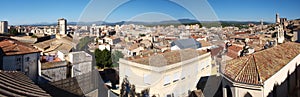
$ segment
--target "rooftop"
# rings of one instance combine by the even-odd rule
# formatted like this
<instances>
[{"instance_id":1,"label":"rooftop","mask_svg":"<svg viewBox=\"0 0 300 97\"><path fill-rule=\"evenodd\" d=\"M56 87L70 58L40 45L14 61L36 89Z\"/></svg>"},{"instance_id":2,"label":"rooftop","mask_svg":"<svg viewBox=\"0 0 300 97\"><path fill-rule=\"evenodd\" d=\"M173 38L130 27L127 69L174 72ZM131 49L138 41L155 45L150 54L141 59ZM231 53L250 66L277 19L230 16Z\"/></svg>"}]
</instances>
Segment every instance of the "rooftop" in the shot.
<instances>
[{"instance_id":1,"label":"rooftop","mask_svg":"<svg viewBox=\"0 0 300 97\"><path fill-rule=\"evenodd\" d=\"M156 54L148 57L147 56L145 57L131 60L131 61L142 64L146 65L150 65L160 67L167 65L175 64L176 63L194 58L200 55L207 53L207 52L202 50L200 51L192 49L186 49L184 50L177 50L160 54Z\"/></svg>"},{"instance_id":2,"label":"rooftop","mask_svg":"<svg viewBox=\"0 0 300 97\"><path fill-rule=\"evenodd\" d=\"M2 50L5 55L13 55L26 54L40 52L40 51L24 43L20 42L16 40L10 39L11 38L0 37L0 50Z\"/></svg>"},{"instance_id":3,"label":"rooftop","mask_svg":"<svg viewBox=\"0 0 300 97\"><path fill-rule=\"evenodd\" d=\"M268 49L257 52L253 54L238 58L231 60L230 61L226 63L226 65L225 69L223 73L225 76L233 81L242 83L260 85L269 78L277 72L287 64L298 55L300 54L300 44L298 43L288 42L283 44L282 44Z\"/></svg>"},{"instance_id":4,"label":"rooftop","mask_svg":"<svg viewBox=\"0 0 300 97\"><path fill-rule=\"evenodd\" d=\"M33 83L27 76L20 72L14 71L1 71L0 69L0 96L2 97L6 97L6 96L10 97L14 97L29 96L34 97L32 96L39 97L50 96L48 93L43 90L38 86Z\"/></svg>"}]
</instances>

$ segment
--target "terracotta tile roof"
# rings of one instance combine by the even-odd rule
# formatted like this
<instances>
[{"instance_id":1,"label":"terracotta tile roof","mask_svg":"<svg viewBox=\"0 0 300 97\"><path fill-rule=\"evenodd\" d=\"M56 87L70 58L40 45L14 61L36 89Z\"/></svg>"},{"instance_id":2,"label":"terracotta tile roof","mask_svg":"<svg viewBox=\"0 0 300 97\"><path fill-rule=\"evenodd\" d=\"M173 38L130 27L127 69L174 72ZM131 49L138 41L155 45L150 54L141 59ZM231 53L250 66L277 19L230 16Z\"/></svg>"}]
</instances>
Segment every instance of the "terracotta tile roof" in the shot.
<instances>
[{"instance_id":1,"label":"terracotta tile roof","mask_svg":"<svg viewBox=\"0 0 300 97\"><path fill-rule=\"evenodd\" d=\"M133 50L138 48L140 44L139 43L136 43L132 44L132 45L128 47L128 50L132 51Z\"/></svg>"},{"instance_id":2,"label":"terracotta tile roof","mask_svg":"<svg viewBox=\"0 0 300 97\"><path fill-rule=\"evenodd\" d=\"M231 60L230 61L226 63L226 66L224 72L222 72L225 76L234 81L237 82L249 84L261 85L265 81L273 75L283 67L295 57L300 54L300 44L298 43L289 42L277 46L272 48L257 52L253 54L235 59Z\"/></svg>"},{"instance_id":3,"label":"terracotta tile roof","mask_svg":"<svg viewBox=\"0 0 300 97\"><path fill-rule=\"evenodd\" d=\"M131 61L142 64L147 65L155 66L160 67L164 66L169 65L183 61L188 60L192 58L194 58L200 55L202 55L208 52L204 51L199 51L192 49L185 49L183 50L177 50L160 54L153 55L149 57L145 57L137 59L135 59L131 60Z\"/></svg>"},{"instance_id":4,"label":"terracotta tile roof","mask_svg":"<svg viewBox=\"0 0 300 97\"><path fill-rule=\"evenodd\" d=\"M10 97L19 97L23 96L38 97L50 96L48 93L43 90L38 86L33 83L27 76L20 72L14 71L1 71L0 69L0 95Z\"/></svg>"},{"instance_id":5,"label":"terracotta tile roof","mask_svg":"<svg viewBox=\"0 0 300 97\"><path fill-rule=\"evenodd\" d=\"M5 55L13 55L26 54L40 52L40 51L26 44L13 39L0 37L0 49L2 49L2 51L3 51Z\"/></svg>"},{"instance_id":6,"label":"terracotta tile roof","mask_svg":"<svg viewBox=\"0 0 300 97\"><path fill-rule=\"evenodd\" d=\"M238 52L243 49L243 47L235 45L231 45L233 46L229 46L228 49L228 50L232 50L233 51Z\"/></svg>"}]
</instances>

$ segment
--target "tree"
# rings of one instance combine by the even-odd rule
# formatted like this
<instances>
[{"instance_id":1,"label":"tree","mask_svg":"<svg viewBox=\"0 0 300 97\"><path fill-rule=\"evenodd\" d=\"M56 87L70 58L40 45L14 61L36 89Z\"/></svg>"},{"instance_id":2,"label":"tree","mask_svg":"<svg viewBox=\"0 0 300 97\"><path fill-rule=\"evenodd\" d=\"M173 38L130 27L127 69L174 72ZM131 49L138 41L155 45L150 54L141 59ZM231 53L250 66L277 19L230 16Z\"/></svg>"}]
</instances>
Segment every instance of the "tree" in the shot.
<instances>
[{"instance_id":1,"label":"tree","mask_svg":"<svg viewBox=\"0 0 300 97\"><path fill-rule=\"evenodd\" d=\"M123 53L120 51L116 50L112 52L112 56L113 66L118 66L119 65L118 61L119 63L119 59L124 57Z\"/></svg>"},{"instance_id":2,"label":"tree","mask_svg":"<svg viewBox=\"0 0 300 97\"><path fill-rule=\"evenodd\" d=\"M8 33L12 35L18 35L20 33L16 30L18 29L16 29L12 27L12 28L9 29Z\"/></svg>"},{"instance_id":3,"label":"tree","mask_svg":"<svg viewBox=\"0 0 300 97\"><path fill-rule=\"evenodd\" d=\"M78 50L79 51L84 50L84 47L93 40L92 39L92 38L86 36L86 37L80 39L80 40L76 47Z\"/></svg>"},{"instance_id":4,"label":"tree","mask_svg":"<svg viewBox=\"0 0 300 97\"><path fill-rule=\"evenodd\" d=\"M98 49L96 49L94 53L95 53L96 65L102 68L107 67L112 67L112 65L111 52L106 49L101 51Z\"/></svg>"}]
</instances>

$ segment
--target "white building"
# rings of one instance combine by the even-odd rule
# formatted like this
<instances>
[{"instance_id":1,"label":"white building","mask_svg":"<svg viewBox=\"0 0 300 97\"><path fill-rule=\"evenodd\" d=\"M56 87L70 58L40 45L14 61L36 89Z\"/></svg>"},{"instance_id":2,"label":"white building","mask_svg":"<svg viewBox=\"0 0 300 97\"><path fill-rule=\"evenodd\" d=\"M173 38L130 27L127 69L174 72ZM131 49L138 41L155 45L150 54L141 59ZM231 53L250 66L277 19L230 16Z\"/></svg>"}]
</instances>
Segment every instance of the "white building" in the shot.
<instances>
[{"instance_id":1,"label":"white building","mask_svg":"<svg viewBox=\"0 0 300 97\"><path fill-rule=\"evenodd\" d=\"M87 73L92 71L92 56L87 53L83 51L78 51L80 52L72 52L68 54L68 58L67 59L71 64L72 67L71 72L71 77L73 77Z\"/></svg>"},{"instance_id":2,"label":"white building","mask_svg":"<svg viewBox=\"0 0 300 97\"><path fill-rule=\"evenodd\" d=\"M40 53L41 52L36 49L18 41L7 38L0 37L0 66L1 70L14 71L20 71L24 73L31 79L36 82L38 77L38 74L40 66L39 63Z\"/></svg>"},{"instance_id":3,"label":"white building","mask_svg":"<svg viewBox=\"0 0 300 97\"><path fill-rule=\"evenodd\" d=\"M114 45L120 42L121 42L120 38L115 36L109 36L111 37L106 37L104 38L104 42L105 42L111 45Z\"/></svg>"},{"instance_id":4,"label":"white building","mask_svg":"<svg viewBox=\"0 0 300 97\"><path fill-rule=\"evenodd\" d=\"M185 97L188 95L188 91L196 90L196 85L199 80L202 76L206 76L210 75L211 71L211 54L205 51L199 51L191 49L187 49L183 50L178 50L161 54L157 54L150 56L132 59L119 59L119 71L121 82L126 78L131 84L135 85L136 93L146 89L150 89L149 96L153 96L154 95L158 97L168 97L172 95L175 97Z\"/></svg>"},{"instance_id":5,"label":"white building","mask_svg":"<svg viewBox=\"0 0 300 97\"><path fill-rule=\"evenodd\" d=\"M0 21L0 34L8 33L8 22L6 21Z\"/></svg>"},{"instance_id":6,"label":"white building","mask_svg":"<svg viewBox=\"0 0 300 97\"><path fill-rule=\"evenodd\" d=\"M102 51L106 49L109 51L111 50L110 45L108 44L101 44L97 47L100 48L98 49Z\"/></svg>"},{"instance_id":7,"label":"white building","mask_svg":"<svg viewBox=\"0 0 300 97\"><path fill-rule=\"evenodd\" d=\"M226 63L225 69L222 73L223 77L222 85L223 89L223 96L226 97L296 97L300 95L300 89L299 91L300 83L300 67L299 69L300 61L300 43L295 43L289 42L261 51L257 52L253 54L231 60Z\"/></svg>"},{"instance_id":8,"label":"white building","mask_svg":"<svg viewBox=\"0 0 300 97\"><path fill-rule=\"evenodd\" d=\"M58 20L58 28L59 34L64 35L68 33L66 33L67 31L67 20L63 18L59 19Z\"/></svg>"}]
</instances>

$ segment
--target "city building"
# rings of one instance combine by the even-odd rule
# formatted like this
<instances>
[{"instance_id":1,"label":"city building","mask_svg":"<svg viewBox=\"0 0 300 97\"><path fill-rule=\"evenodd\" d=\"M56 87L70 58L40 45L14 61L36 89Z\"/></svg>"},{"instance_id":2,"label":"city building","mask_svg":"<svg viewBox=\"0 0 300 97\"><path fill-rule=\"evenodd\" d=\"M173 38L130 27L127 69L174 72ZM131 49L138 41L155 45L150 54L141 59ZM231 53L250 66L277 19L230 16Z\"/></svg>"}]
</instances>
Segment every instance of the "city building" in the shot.
<instances>
[{"instance_id":1,"label":"city building","mask_svg":"<svg viewBox=\"0 0 300 97\"><path fill-rule=\"evenodd\" d=\"M209 52L196 50L192 49L187 49L183 50L179 50L167 52L159 54L154 54L149 56L132 58L122 59L119 60L119 66L120 82L127 81L135 86L136 93L147 89L149 90L149 96L156 96L171 97L172 94L174 97L183 96L188 96L188 92L191 91L196 90L196 85L199 80L202 76L209 76L211 72L211 55Z\"/></svg>"},{"instance_id":2,"label":"city building","mask_svg":"<svg viewBox=\"0 0 300 97\"><path fill-rule=\"evenodd\" d=\"M191 39L184 39L176 40L171 43L171 50L177 50L190 48L194 49L198 49L202 47L201 43L195 40L196 39L189 38Z\"/></svg>"},{"instance_id":3,"label":"city building","mask_svg":"<svg viewBox=\"0 0 300 97\"><path fill-rule=\"evenodd\" d=\"M20 71L22 72L35 82L36 82L38 78L39 66L40 51L28 45L12 39L3 37L0 37L0 68L1 70L12 71Z\"/></svg>"},{"instance_id":4,"label":"city building","mask_svg":"<svg viewBox=\"0 0 300 97\"><path fill-rule=\"evenodd\" d=\"M277 34L276 39L278 44L279 42L279 44L283 43L285 38L284 37L284 30L282 25L277 26L275 27Z\"/></svg>"},{"instance_id":5,"label":"city building","mask_svg":"<svg viewBox=\"0 0 300 97\"><path fill-rule=\"evenodd\" d=\"M280 18L279 13L276 13L276 16L275 23L278 24L280 23Z\"/></svg>"},{"instance_id":6,"label":"city building","mask_svg":"<svg viewBox=\"0 0 300 97\"><path fill-rule=\"evenodd\" d=\"M79 52L70 52L67 56L62 59L60 57L56 56L46 55L48 56L42 56L41 59L41 77L44 78L40 80L41 83L58 81L61 80L68 78L73 77L87 73L91 71L92 69L92 56L87 53L83 52L85 51L81 51Z\"/></svg>"},{"instance_id":7,"label":"city building","mask_svg":"<svg viewBox=\"0 0 300 97\"><path fill-rule=\"evenodd\" d=\"M72 65L71 70L71 77L73 77L87 73L92 71L92 56L89 54L83 51L78 51L80 52L73 52L69 53L67 58L66 58L68 62L70 62L71 67Z\"/></svg>"},{"instance_id":8,"label":"city building","mask_svg":"<svg viewBox=\"0 0 300 97\"><path fill-rule=\"evenodd\" d=\"M110 44L110 45L114 45L120 42L121 42L120 38L115 36L108 36L110 37L105 37L104 40L104 42Z\"/></svg>"},{"instance_id":9,"label":"city building","mask_svg":"<svg viewBox=\"0 0 300 97\"><path fill-rule=\"evenodd\" d=\"M232 45L228 47L227 50L227 56L231 58L236 58L240 57L241 53L243 49L243 47L238 45Z\"/></svg>"},{"instance_id":10,"label":"city building","mask_svg":"<svg viewBox=\"0 0 300 97\"><path fill-rule=\"evenodd\" d=\"M63 18L59 19L58 20L58 25L57 23L59 34L63 35L67 34L67 20Z\"/></svg>"},{"instance_id":11,"label":"city building","mask_svg":"<svg viewBox=\"0 0 300 97\"><path fill-rule=\"evenodd\" d=\"M68 66L68 62L66 61L54 61L50 62L42 62L41 67L41 78L39 82L42 83L57 81L61 80L66 79L68 74L70 74L68 69L69 69Z\"/></svg>"},{"instance_id":12,"label":"city building","mask_svg":"<svg viewBox=\"0 0 300 97\"><path fill-rule=\"evenodd\" d=\"M135 43L131 45L126 47L125 50L127 54L125 55L130 56L135 56L140 55L142 50L144 50L144 47L140 46L140 44L139 43Z\"/></svg>"},{"instance_id":13,"label":"city building","mask_svg":"<svg viewBox=\"0 0 300 97\"><path fill-rule=\"evenodd\" d=\"M8 33L8 22L6 21L0 21L0 34Z\"/></svg>"},{"instance_id":14,"label":"city building","mask_svg":"<svg viewBox=\"0 0 300 97\"><path fill-rule=\"evenodd\" d=\"M72 41L74 40L70 37L67 36L63 37L55 38L40 42L34 44L33 46L39 50L42 51L43 55L58 55L62 60L66 59L64 57L68 55L68 53L72 51L72 49L77 45Z\"/></svg>"},{"instance_id":15,"label":"city building","mask_svg":"<svg viewBox=\"0 0 300 97\"><path fill-rule=\"evenodd\" d=\"M69 78L57 81L51 82L44 84L40 85L42 89L43 89L52 96L55 97L118 97L111 91L110 90L103 81L100 75L98 70L93 70L91 72L74 77Z\"/></svg>"},{"instance_id":16,"label":"city building","mask_svg":"<svg viewBox=\"0 0 300 97\"><path fill-rule=\"evenodd\" d=\"M223 89L223 96L226 97L299 97L300 93L299 89L300 85L299 74L300 76L300 67L299 69L300 61L300 44L292 42L287 42L271 48L257 52L253 54L231 60L226 63L225 69L221 70L223 77L222 85Z\"/></svg>"}]
</instances>

